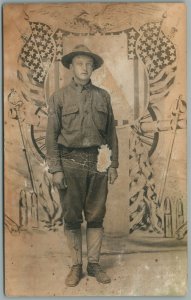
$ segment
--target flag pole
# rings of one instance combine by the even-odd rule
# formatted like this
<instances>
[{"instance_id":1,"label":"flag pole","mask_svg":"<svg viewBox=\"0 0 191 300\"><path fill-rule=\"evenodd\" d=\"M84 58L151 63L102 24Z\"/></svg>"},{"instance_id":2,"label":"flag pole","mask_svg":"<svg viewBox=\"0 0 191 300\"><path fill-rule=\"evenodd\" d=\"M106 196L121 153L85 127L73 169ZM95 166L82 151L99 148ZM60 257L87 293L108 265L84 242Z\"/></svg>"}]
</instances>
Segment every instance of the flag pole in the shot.
<instances>
[{"instance_id":1,"label":"flag pole","mask_svg":"<svg viewBox=\"0 0 191 300\"><path fill-rule=\"evenodd\" d=\"M168 172L171 158L174 144L177 129L178 117L179 119L180 104L182 100L182 95L180 95L177 100L176 105L176 107L174 113L174 127L173 129L171 141L169 146L169 150L167 158L167 162L166 167L163 174L163 178L164 178L162 183L161 186L158 198L159 204L162 208L163 202L163 197L166 183L167 177Z\"/></svg>"},{"instance_id":2,"label":"flag pole","mask_svg":"<svg viewBox=\"0 0 191 300\"><path fill-rule=\"evenodd\" d=\"M33 177L34 178L28 155L26 145L24 136L21 123L20 118L19 109L17 105L16 106L15 108L16 112L17 118L19 126L19 129L21 136L23 147L23 151L25 155L25 157L27 164L29 175L30 180L33 192L37 193L36 188L34 182L34 181Z\"/></svg>"}]
</instances>

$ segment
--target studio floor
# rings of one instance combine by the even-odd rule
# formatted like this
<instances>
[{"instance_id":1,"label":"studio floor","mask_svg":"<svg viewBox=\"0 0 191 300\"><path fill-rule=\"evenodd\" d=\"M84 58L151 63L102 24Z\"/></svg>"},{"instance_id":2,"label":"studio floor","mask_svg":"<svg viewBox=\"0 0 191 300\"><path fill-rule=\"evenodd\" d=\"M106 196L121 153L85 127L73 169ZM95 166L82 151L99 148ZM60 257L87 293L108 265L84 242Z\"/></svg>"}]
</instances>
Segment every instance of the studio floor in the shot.
<instances>
[{"instance_id":1,"label":"studio floor","mask_svg":"<svg viewBox=\"0 0 191 300\"><path fill-rule=\"evenodd\" d=\"M101 263L111 278L111 283L106 285L97 283L95 279L87 276L86 267L86 253L85 238L83 245L83 251L84 275L78 286L72 288L66 287L64 281L70 267L70 259L63 231L45 233L41 232L22 232L16 235L12 235L6 230L5 239L5 291L7 296L114 296L176 296L185 295L187 290L187 261L186 240L179 241L171 239L150 238L136 236L133 238L121 238L105 237L103 243L101 259Z\"/></svg>"}]
</instances>

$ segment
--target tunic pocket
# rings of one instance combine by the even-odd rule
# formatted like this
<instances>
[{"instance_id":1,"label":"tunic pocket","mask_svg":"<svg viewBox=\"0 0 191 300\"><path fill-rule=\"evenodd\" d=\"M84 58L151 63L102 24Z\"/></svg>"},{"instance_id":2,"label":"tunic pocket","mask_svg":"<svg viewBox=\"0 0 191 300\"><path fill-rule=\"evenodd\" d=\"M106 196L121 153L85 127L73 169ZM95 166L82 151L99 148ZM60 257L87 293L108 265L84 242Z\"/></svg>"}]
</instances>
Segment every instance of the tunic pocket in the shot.
<instances>
[{"instance_id":1,"label":"tunic pocket","mask_svg":"<svg viewBox=\"0 0 191 300\"><path fill-rule=\"evenodd\" d=\"M99 106L97 103L96 107L96 111L95 118L97 128L101 130L105 131L107 122L108 113L107 106L103 104L99 104Z\"/></svg>"},{"instance_id":2,"label":"tunic pocket","mask_svg":"<svg viewBox=\"0 0 191 300\"><path fill-rule=\"evenodd\" d=\"M66 108L63 107L62 116L62 123L63 129L68 130L66 131L71 131L78 130L79 128L79 109L77 105L73 105Z\"/></svg>"}]
</instances>

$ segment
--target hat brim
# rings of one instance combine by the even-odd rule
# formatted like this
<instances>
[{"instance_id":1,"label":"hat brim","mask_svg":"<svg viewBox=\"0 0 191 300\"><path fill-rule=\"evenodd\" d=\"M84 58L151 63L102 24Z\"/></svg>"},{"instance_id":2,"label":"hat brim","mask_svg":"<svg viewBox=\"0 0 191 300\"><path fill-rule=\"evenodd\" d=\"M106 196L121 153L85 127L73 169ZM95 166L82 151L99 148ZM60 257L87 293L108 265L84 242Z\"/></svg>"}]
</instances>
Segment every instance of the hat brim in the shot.
<instances>
[{"instance_id":1,"label":"hat brim","mask_svg":"<svg viewBox=\"0 0 191 300\"><path fill-rule=\"evenodd\" d=\"M75 56L82 55L83 55L91 57L94 61L94 69L98 69L103 63L104 62L102 58L96 54L90 52L80 51L74 51L76 52L72 52L62 57L62 63L65 67L69 69L70 67L71 62L72 64L72 60Z\"/></svg>"}]
</instances>

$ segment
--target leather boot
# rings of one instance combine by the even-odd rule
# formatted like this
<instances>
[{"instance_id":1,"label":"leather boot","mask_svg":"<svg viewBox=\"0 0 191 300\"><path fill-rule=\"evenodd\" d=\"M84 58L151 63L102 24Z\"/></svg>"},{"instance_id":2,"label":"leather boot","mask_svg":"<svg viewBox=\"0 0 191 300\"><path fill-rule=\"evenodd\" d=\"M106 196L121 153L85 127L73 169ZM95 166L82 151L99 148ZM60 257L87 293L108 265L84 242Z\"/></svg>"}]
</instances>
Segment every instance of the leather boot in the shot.
<instances>
[{"instance_id":1,"label":"leather boot","mask_svg":"<svg viewBox=\"0 0 191 300\"><path fill-rule=\"evenodd\" d=\"M77 264L79 265L73 265L70 270L70 271L65 280L65 284L70 287L74 287L74 286L78 285L79 282L82 277L82 264Z\"/></svg>"},{"instance_id":2,"label":"leather boot","mask_svg":"<svg viewBox=\"0 0 191 300\"><path fill-rule=\"evenodd\" d=\"M104 272L99 264L99 261L101 249L103 234L103 228L87 228L86 236L87 242L87 248L88 260L87 271L89 276L91 276L95 277L98 282L106 284L111 282L111 280L108 275Z\"/></svg>"},{"instance_id":3,"label":"leather boot","mask_svg":"<svg viewBox=\"0 0 191 300\"><path fill-rule=\"evenodd\" d=\"M68 286L72 287L77 285L82 277L82 240L81 229L75 229L69 230L65 229L65 234L67 238L67 242L70 253L72 260L72 266L70 271L66 278L65 283Z\"/></svg>"}]
</instances>

